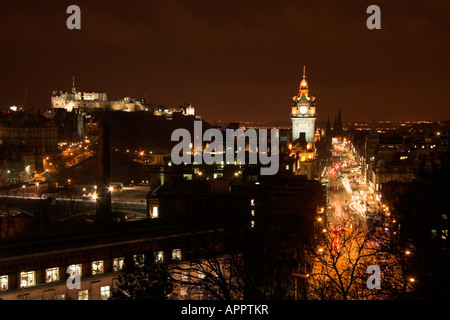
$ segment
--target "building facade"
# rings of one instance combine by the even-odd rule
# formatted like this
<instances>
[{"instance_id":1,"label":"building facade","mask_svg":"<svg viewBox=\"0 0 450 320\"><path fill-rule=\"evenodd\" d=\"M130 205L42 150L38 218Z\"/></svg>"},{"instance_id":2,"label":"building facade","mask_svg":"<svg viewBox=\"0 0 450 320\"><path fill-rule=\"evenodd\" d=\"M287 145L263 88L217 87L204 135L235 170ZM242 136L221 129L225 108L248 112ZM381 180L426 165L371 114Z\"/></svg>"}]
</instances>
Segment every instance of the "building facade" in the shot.
<instances>
[{"instance_id":1,"label":"building facade","mask_svg":"<svg viewBox=\"0 0 450 320\"><path fill-rule=\"evenodd\" d=\"M303 78L300 84L299 91L298 95L292 97L293 103L291 111L292 131L292 141L299 139L303 132L307 143L314 144L315 132L316 111L315 102L315 97L309 95L309 91L305 73L305 66L303 72Z\"/></svg>"}]
</instances>

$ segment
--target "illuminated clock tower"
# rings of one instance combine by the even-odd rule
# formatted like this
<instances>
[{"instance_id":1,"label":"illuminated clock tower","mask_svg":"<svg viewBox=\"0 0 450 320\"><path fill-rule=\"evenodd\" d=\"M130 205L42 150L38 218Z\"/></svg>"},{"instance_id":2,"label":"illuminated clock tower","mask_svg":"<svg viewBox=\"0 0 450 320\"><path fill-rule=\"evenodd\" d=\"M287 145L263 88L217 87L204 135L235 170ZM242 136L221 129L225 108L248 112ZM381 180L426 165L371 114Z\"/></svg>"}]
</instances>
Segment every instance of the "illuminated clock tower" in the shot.
<instances>
[{"instance_id":1,"label":"illuminated clock tower","mask_svg":"<svg viewBox=\"0 0 450 320\"><path fill-rule=\"evenodd\" d=\"M305 135L306 142L312 146L314 145L316 112L315 109L315 96L309 96L308 84L305 78L305 65L303 68L303 78L300 84L299 91L298 95L295 96L291 99L293 100L291 113L292 129L292 141L297 140L300 136L303 132Z\"/></svg>"}]
</instances>

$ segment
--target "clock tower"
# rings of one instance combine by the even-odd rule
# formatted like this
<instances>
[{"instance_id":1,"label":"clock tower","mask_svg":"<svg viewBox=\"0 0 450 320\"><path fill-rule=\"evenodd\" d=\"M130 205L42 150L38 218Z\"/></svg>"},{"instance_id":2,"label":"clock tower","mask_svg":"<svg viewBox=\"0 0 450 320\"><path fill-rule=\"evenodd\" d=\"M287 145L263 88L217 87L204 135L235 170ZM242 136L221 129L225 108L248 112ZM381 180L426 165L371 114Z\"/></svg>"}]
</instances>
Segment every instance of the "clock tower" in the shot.
<instances>
[{"instance_id":1,"label":"clock tower","mask_svg":"<svg viewBox=\"0 0 450 320\"><path fill-rule=\"evenodd\" d=\"M305 65L303 68L303 78L300 83L299 91L298 95L294 96L292 99L291 119L292 123L292 141L297 140L301 135L301 133L304 133L306 142L312 146L314 145L315 129L316 112L315 111L315 96L309 96L308 84L306 80L305 69Z\"/></svg>"}]
</instances>

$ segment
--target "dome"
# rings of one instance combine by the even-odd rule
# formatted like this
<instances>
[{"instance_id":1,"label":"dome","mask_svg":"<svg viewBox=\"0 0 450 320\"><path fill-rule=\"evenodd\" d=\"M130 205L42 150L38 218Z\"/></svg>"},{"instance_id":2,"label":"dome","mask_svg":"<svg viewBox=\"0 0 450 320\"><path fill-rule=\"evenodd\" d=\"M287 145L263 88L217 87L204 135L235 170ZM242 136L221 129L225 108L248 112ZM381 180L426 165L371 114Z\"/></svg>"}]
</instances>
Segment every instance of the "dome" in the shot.
<instances>
[{"instance_id":1,"label":"dome","mask_svg":"<svg viewBox=\"0 0 450 320\"><path fill-rule=\"evenodd\" d=\"M307 88L308 86L308 84L305 78L304 77L300 83L300 87L303 88Z\"/></svg>"}]
</instances>

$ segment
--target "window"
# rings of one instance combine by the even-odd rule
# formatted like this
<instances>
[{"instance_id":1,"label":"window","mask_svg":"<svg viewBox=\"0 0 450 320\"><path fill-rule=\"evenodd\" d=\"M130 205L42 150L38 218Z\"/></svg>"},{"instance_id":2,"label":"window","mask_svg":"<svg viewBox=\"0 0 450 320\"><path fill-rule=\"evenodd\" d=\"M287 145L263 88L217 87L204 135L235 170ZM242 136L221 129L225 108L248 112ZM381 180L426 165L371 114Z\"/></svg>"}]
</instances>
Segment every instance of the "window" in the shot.
<instances>
[{"instance_id":1,"label":"window","mask_svg":"<svg viewBox=\"0 0 450 320\"><path fill-rule=\"evenodd\" d=\"M61 295L56 295L54 296L54 300L65 300L65 294L59 294Z\"/></svg>"},{"instance_id":2,"label":"window","mask_svg":"<svg viewBox=\"0 0 450 320\"><path fill-rule=\"evenodd\" d=\"M101 300L108 300L110 297L110 286L102 286L104 287L100 287L100 294Z\"/></svg>"},{"instance_id":3,"label":"window","mask_svg":"<svg viewBox=\"0 0 450 320\"><path fill-rule=\"evenodd\" d=\"M135 265L135 266L140 267L144 265L144 255L142 254L136 254L138 255L134 255L133 258Z\"/></svg>"},{"instance_id":4,"label":"window","mask_svg":"<svg viewBox=\"0 0 450 320\"><path fill-rule=\"evenodd\" d=\"M251 211L251 215L254 216L255 216L255 210L252 209Z\"/></svg>"},{"instance_id":5,"label":"window","mask_svg":"<svg viewBox=\"0 0 450 320\"><path fill-rule=\"evenodd\" d=\"M57 281L59 280L59 272L58 267L53 267L55 268L50 268L46 269L46 281L47 283Z\"/></svg>"},{"instance_id":6,"label":"window","mask_svg":"<svg viewBox=\"0 0 450 320\"><path fill-rule=\"evenodd\" d=\"M188 294L187 290L187 286L183 285L180 288L180 299L183 300L187 299Z\"/></svg>"},{"instance_id":7,"label":"window","mask_svg":"<svg viewBox=\"0 0 450 320\"><path fill-rule=\"evenodd\" d=\"M152 218L158 218L159 214L158 212L158 208L157 206L153 206L152 209Z\"/></svg>"},{"instance_id":8,"label":"window","mask_svg":"<svg viewBox=\"0 0 450 320\"><path fill-rule=\"evenodd\" d=\"M2 275L4 276L0 276L0 290L7 290L8 288L8 276L6 275Z\"/></svg>"},{"instance_id":9,"label":"window","mask_svg":"<svg viewBox=\"0 0 450 320\"><path fill-rule=\"evenodd\" d=\"M434 239L436 238L437 230L433 229L431 231L431 238Z\"/></svg>"},{"instance_id":10,"label":"window","mask_svg":"<svg viewBox=\"0 0 450 320\"><path fill-rule=\"evenodd\" d=\"M78 293L78 300L89 300L89 290L80 290Z\"/></svg>"},{"instance_id":11,"label":"window","mask_svg":"<svg viewBox=\"0 0 450 320\"><path fill-rule=\"evenodd\" d=\"M255 206L255 202L254 199L252 199L250 200L251 206Z\"/></svg>"},{"instance_id":12,"label":"window","mask_svg":"<svg viewBox=\"0 0 450 320\"><path fill-rule=\"evenodd\" d=\"M114 258L113 261L113 271L119 271L123 269L124 263L124 258L122 257L118 258Z\"/></svg>"},{"instance_id":13,"label":"window","mask_svg":"<svg viewBox=\"0 0 450 320\"><path fill-rule=\"evenodd\" d=\"M103 260L99 260L97 261L93 261L92 264L92 275L102 274L104 272L103 265Z\"/></svg>"},{"instance_id":14,"label":"window","mask_svg":"<svg viewBox=\"0 0 450 320\"><path fill-rule=\"evenodd\" d=\"M163 251L157 251L159 252L155 252L154 256L155 258L155 262L158 263L162 263L164 259L164 255Z\"/></svg>"},{"instance_id":15,"label":"window","mask_svg":"<svg viewBox=\"0 0 450 320\"><path fill-rule=\"evenodd\" d=\"M35 273L34 271L30 271L28 272L21 272L21 287L26 287L35 285Z\"/></svg>"},{"instance_id":16,"label":"window","mask_svg":"<svg viewBox=\"0 0 450 320\"><path fill-rule=\"evenodd\" d=\"M177 261L181 260L181 249L176 249L172 250L172 260Z\"/></svg>"},{"instance_id":17,"label":"window","mask_svg":"<svg viewBox=\"0 0 450 320\"><path fill-rule=\"evenodd\" d=\"M442 214L442 219L447 220L447 214Z\"/></svg>"},{"instance_id":18,"label":"window","mask_svg":"<svg viewBox=\"0 0 450 320\"><path fill-rule=\"evenodd\" d=\"M447 239L448 235L448 230L446 229L447 230L442 230L442 239L445 240Z\"/></svg>"},{"instance_id":19,"label":"window","mask_svg":"<svg viewBox=\"0 0 450 320\"><path fill-rule=\"evenodd\" d=\"M82 272L82 265L80 264L73 264L75 265L70 265L67 271L68 272L70 272L70 276L72 277L77 276L75 275L81 276Z\"/></svg>"}]
</instances>

